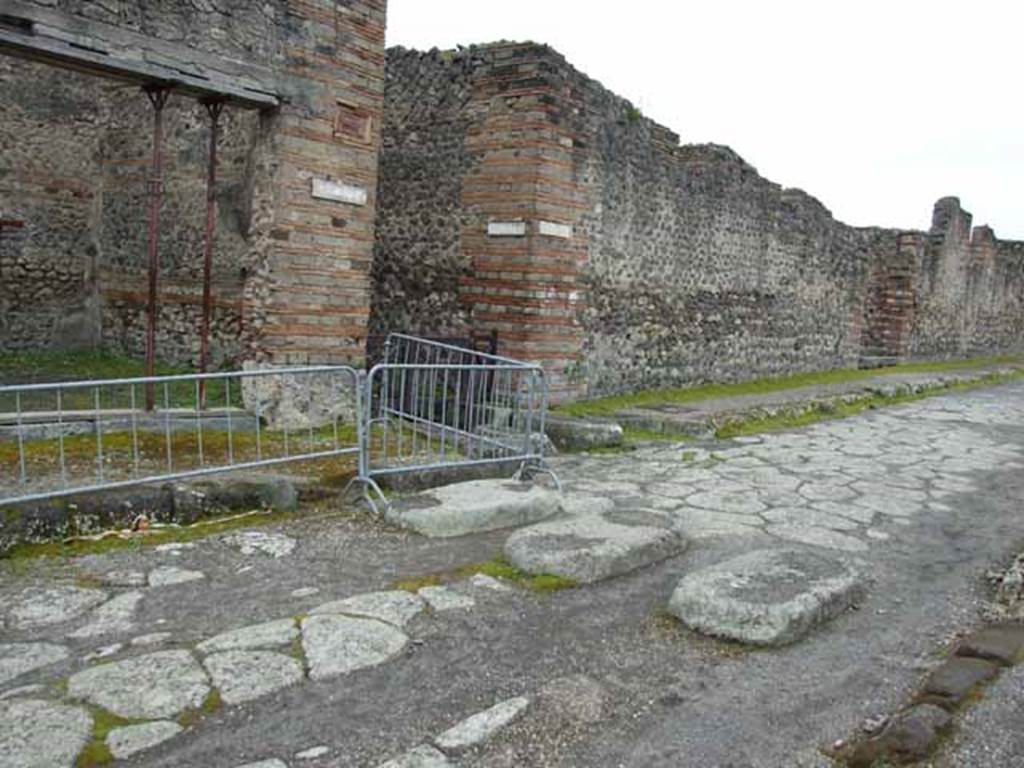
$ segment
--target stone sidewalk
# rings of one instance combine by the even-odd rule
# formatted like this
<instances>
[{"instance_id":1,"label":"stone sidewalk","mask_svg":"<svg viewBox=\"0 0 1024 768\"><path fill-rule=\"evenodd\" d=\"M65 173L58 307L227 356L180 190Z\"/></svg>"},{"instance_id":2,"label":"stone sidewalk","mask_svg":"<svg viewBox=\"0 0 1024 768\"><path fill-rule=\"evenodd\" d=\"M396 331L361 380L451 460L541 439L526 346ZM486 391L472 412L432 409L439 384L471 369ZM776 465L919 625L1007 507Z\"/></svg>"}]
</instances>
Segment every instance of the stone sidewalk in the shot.
<instances>
[{"instance_id":1,"label":"stone sidewalk","mask_svg":"<svg viewBox=\"0 0 1024 768\"><path fill-rule=\"evenodd\" d=\"M819 766L830 764L823 750L868 719L895 709L938 661L935 652L954 630L978 622L986 570L1019 550L1024 534L1024 384L951 394L804 430L728 441L657 445L615 455L560 456L553 461L566 486L565 517L539 526L575 525L576 534L555 530L555 543L623 525L655 555L596 575L593 583L544 595L464 566L513 552L530 528L432 540L332 507L309 511L291 524L62 561L0 561L0 749L9 765L72 765L79 754L114 757L120 766ZM709 638L686 628L666 611L675 587L688 575L758 549L797 549L853 563L865 575L866 596L797 643L766 651Z\"/></svg>"}]
</instances>

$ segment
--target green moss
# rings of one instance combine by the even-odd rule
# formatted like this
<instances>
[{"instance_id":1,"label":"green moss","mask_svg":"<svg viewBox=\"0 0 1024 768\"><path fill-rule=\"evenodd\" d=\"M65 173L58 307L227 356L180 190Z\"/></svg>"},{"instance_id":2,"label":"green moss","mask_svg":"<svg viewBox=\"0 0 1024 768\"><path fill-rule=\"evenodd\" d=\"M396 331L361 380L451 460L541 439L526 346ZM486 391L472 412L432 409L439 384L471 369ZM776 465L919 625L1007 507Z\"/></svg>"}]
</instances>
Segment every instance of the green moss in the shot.
<instances>
[{"instance_id":1,"label":"green moss","mask_svg":"<svg viewBox=\"0 0 1024 768\"><path fill-rule=\"evenodd\" d=\"M532 575L518 569L501 556L489 561L460 566L450 571L434 573L398 581L392 587L414 592L423 587L440 585L469 578L479 573L520 586L538 593L548 593L578 587L577 581L551 574Z\"/></svg>"},{"instance_id":2,"label":"green moss","mask_svg":"<svg viewBox=\"0 0 1024 768\"><path fill-rule=\"evenodd\" d=\"M110 764L114 759L106 743L106 739L110 732L118 728L145 722L144 720L124 718L99 707L90 705L88 708L93 721L92 734L92 739L81 752L76 761L76 768L92 768Z\"/></svg>"},{"instance_id":3,"label":"green moss","mask_svg":"<svg viewBox=\"0 0 1024 768\"><path fill-rule=\"evenodd\" d=\"M1024 378L1024 369L1005 374L989 374L970 381L943 387L928 388L921 392L889 396L877 394L865 396L849 402L839 401L820 404L800 413L751 418L728 423L716 430L716 436L723 439L740 436L752 435L797 428L820 422L845 418L859 414L865 411L917 401L950 391L964 391L1006 383Z\"/></svg>"},{"instance_id":4,"label":"green moss","mask_svg":"<svg viewBox=\"0 0 1024 768\"><path fill-rule=\"evenodd\" d=\"M177 722L184 728L188 728L194 725L207 716L211 715L219 710L224 705L220 693L215 687L207 696L203 703L197 708L187 710L180 715Z\"/></svg>"},{"instance_id":5,"label":"green moss","mask_svg":"<svg viewBox=\"0 0 1024 768\"><path fill-rule=\"evenodd\" d=\"M297 516L293 513L281 513L267 512L243 515L222 520L202 521L190 526L172 527L154 530L125 539L113 535L96 540L89 539L23 544L16 545L6 554L7 559L16 560L43 557L59 557L64 558L98 554L135 548L144 548L172 542L188 542L242 528L261 527L292 521Z\"/></svg>"},{"instance_id":6,"label":"green moss","mask_svg":"<svg viewBox=\"0 0 1024 768\"><path fill-rule=\"evenodd\" d=\"M693 402L710 399L769 393L804 387L861 381L888 374L909 373L935 373L974 369L987 366L1024 364L1024 357L1000 356L941 362L907 364L877 369L843 369L760 379L728 384L711 384L682 388L652 390L566 404L555 408L557 412L579 417L599 416L610 417L625 409Z\"/></svg>"}]
</instances>

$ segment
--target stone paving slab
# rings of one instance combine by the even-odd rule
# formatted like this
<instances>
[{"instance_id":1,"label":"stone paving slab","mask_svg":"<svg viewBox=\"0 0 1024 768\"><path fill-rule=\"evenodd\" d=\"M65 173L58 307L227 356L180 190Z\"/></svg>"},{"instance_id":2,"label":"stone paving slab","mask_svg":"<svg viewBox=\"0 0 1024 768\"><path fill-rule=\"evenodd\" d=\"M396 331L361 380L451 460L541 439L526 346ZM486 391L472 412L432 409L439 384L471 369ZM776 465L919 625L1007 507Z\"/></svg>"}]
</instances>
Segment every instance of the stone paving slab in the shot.
<instances>
[{"instance_id":1,"label":"stone paving slab","mask_svg":"<svg viewBox=\"0 0 1024 768\"><path fill-rule=\"evenodd\" d=\"M215 686L219 691L224 702L230 705L245 703L262 697L286 687L300 683L305 678L302 663L296 658L272 651L236 651L217 652L204 659L204 664Z\"/></svg>"},{"instance_id":2,"label":"stone paving slab","mask_svg":"<svg viewBox=\"0 0 1024 768\"><path fill-rule=\"evenodd\" d=\"M681 553L686 547L687 541L672 529L664 516L647 510L635 510L583 516L537 524L516 532L506 542L504 552L509 561L519 569L532 574L552 574L587 584L630 572Z\"/></svg>"},{"instance_id":3,"label":"stone paving slab","mask_svg":"<svg viewBox=\"0 0 1024 768\"><path fill-rule=\"evenodd\" d=\"M760 645L776 646L794 642L815 627L848 610L865 598L865 589L860 575L845 562L808 550L758 550L697 571L684 577L674 591L669 603L669 611L690 628L715 636Z\"/></svg>"},{"instance_id":4,"label":"stone paving slab","mask_svg":"<svg viewBox=\"0 0 1024 768\"><path fill-rule=\"evenodd\" d=\"M115 759L125 759L139 752L145 751L178 735L184 730L182 726L175 722L165 720L126 726L112 729L106 739L106 743L111 753Z\"/></svg>"},{"instance_id":5,"label":"stone paving slab","mask_svg":"<svg viewBox=\"0 0 1024 768\"><path fill-rule=\"evenodd\" d=\"M309 615L338 614L376 619L401 628L425 610L426 604L422 597L403 590L394 590L361 594L341 600L323 604L312 609Z\"/></svg>"},{"instance_id":6,"label":"stone paving slab","mask_svg":"<svg viewBox=\"0 0 1024 768\"><path fill-rule=\"evenodd\" d=\"M92 728L92 719L84 709L45 701L26 699L17 699L0 703L0 755L3 759L4 768L72 768L79 752L86 744L91 736Z\"/></svg>"},{"instance_id":7,"label":"stone paving slab","mask_svg":"<svg viewBox=\"0 0 1024 768\"><path fill-rule=\"evenodd\" d=\"M302 641L309 666L309 677L315 681L379 665L393 658L403 651L408 641L408 636L390 624L373 619L354 618L342 615L311 615L302 621Z\"/></svg>"},{"instance_id":8,"label":"stone paving slab","mask_svg":"<svg viewBox=\"0 0 1024 768\"><path fill-rule=\"evenodd\" d=\"M64 646L51 643L40 642L38 643L18 643L0 644L0 685L5 684L29 672L60 662L68 657L68 651Z\"/></svg>"},{"instance_id":9,"label":"stone paving slab","mask_svg":"<svg viewBox=\"0 0 1024 768\"><path fill-rule=\"evenodd\" d=\"M68 681L68 693L72 698L86 700L122 717L132 719L153 719L174 718L187 709L199 708L211 689L206 675L189 651L175 650L157 652L121 661L98 665L76 673Z\"/></svg>"},{"instance_id":10,"label":"stone paving slab","mask_svg":"<svg viewBox=\"0 0 1024 768\"><path fill-rule=\"evenodd\" d=\"M34 588L23 593L8 612L9 619L16 628L27 629L65 623L80 616L106 600L109 596L103 590L66 585L49 588Z\"/></svg>"},{"instance_id":11,"label":"stone paving slab","mask_svg":"<svg viewBox=\"0 0 1024 768\"><path fill-rule=\"evenodd\" d=\"M251 650L280 647L289 644L299 636L299 630L294 619L289 618L243 627L220 634L198 644L195 649L203 653L211 653L219 651Z\"/></svg>"},{"instance_id":12,"label":"stone paving slab","mask_svg":"<svg viewBox=\"0 0 1024 768\"><path fill-rule=\"evenodd\" d=\"M558 493L541 485L497 480L480 480L444 486L412 497L402 498L393 503L387 514L388 521L432 537L453 537L526 525L551 517L560 511L560 498Z\"/></svg>"},{"instance_id":13,"label":"stone paving slab","mask_svg":"<svg viewBox=\"0 0 1024 768\"><path fill-rule=\"evenodd\" d=\"M488 709L473 715L435 737L435 744L447 754L457 754L480 744L492 738L501 730L523 715L530 705L530 700L526 697L518 697L500 702Z\"/></svg>"}]
</instances>

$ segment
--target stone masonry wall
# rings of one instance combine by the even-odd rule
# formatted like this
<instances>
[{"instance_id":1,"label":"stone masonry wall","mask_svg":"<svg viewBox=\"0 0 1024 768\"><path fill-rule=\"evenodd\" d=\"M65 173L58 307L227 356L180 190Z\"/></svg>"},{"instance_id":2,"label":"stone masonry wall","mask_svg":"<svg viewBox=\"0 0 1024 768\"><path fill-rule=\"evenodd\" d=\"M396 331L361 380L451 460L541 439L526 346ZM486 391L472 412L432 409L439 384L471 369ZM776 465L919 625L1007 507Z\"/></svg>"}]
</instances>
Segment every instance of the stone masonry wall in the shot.
<instances>
[{"instance_id":1,"label":"stone masonry wall","mask_svg":"<svg viewBox=\"0 0 1024 768\"><path fill-rule=\"evenodd\" d=\"M850 227L838 221L811 195L769 182L730 149L714 145L680 146L677 135L642 116L631 104L580 73L547 46L507 43L442 53L388 52L387 139L383 151L374 327L389 329L434 327L436 308L462 306L458 319L476 330L499 329L503 351L545 363L557 400L645 388L894 362L911 357L946 357L1020 349L1021 249L982 228L971 234L970 219L954 201L940 201L931 233ZM433 297L379 313L391 295L412 295L429 287ZM391 234L403 226L410 247L401 248Z\"/></svg>"},{"instance_id":2,"label":"stone masonry wall","mask_svg":"<svg viewBox=\"0 0 1024 768\"><path fill-rule=\"evenodd\" d=\"M385 0L277 0L256 4L238 0L203 5L185 0L122 0L98 4L82 0L37 0L23 5L133 33L272 72L283 106L261 114L228 104L222 117L213 287L215 302L212 349L215 363L251 359L280 364L356 361L363 356L370 300L369 287L383 91ZM107 346L140 356L144 348L148 222L147 183L150 173L152 108L139 88L0 55L0 218L24 219L25 229L0 233L0 303L38 299L22 313L4 311L0 348ZM195 361L198 350L209 119L194 99L172 93L165 112L164 173L157 356L173 362Z\"/></svg>"}]
</instances>

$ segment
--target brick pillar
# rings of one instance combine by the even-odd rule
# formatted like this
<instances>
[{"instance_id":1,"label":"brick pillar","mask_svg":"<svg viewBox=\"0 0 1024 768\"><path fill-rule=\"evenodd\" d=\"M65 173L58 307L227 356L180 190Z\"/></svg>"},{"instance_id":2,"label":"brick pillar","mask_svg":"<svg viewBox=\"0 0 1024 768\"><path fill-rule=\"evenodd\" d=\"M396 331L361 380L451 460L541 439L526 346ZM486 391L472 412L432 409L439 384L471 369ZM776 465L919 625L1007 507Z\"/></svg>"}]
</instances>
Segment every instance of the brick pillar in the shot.
<instances>
[{"instance_id":1,"label":"brick pillar","mask_svg":"<svg viewBox=\"0 0 1024 768\"><path fill-rule=\"evenodd\" d=\"M247 287L246 322L254 324L256 357L274 364L358 362L363 357L370 302L369 296L376 198L376 178L383 104L385 0L290 0L288 38L283 48L284 68L290 91L280 113L267 121L263 162L269 182L264 194L262 215L255 218L264 231L264 255Z\"/></svg>"},{"instance_id":2,"label":"brick pillar","mask_svg":"<svg viewBox=\"0 0 1024 768\"><path fill-rule=\"evenodd\" d=\"M470 110L476 115L467 146L477 162L462 188L463 226L460 245L472 266L472 276L463 279L459 299L470 306L474 331L498 330L501 354L543 364L548 373L553 399L564 399L574 394L566 374L579 358L583 336L577 322L579 264L586 257L587 241L579 222L584 209L583 190L573 177L573 139L560 124L560 81L550 62L551 51L543 46L510 46L489 50L485 63L475 73Z\"/></svg>"}]
</instances>

